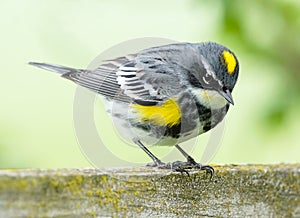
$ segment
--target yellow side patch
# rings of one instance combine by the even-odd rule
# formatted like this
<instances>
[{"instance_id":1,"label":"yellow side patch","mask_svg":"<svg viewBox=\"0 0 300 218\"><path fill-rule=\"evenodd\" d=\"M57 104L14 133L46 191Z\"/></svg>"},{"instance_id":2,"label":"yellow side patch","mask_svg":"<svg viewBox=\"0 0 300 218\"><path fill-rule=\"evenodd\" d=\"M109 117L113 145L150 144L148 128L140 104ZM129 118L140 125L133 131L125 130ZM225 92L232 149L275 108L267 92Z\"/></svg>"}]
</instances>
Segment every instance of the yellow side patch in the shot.
<instances>
[{"instance_id":1,"label":"yellow side patch","mask_svg":"<svg viewBox=\"0 0 300 218\"><path fill-rule=\"evenodd\" d=\"M227 51L223 51L222 55L226 65L228 73L231 74L233 73L236 67L237 63L237 62L233 54Z\"/></svg>"},{"instance_id":2,"label":"yellow side patch","mask_svg":"<svg viewBox=\"0 0 300 218\"><path fill-rule=\"evenodd\" d=\"M155 124L161 126L166 126L170 127L180 123L181 113L180 114L180 109L175 100L174 99L170 99L166 101L161 105L147 106L146 106L135 104L131 106L134 110L135 109L139 116L140 121L144 122L147 121L153 122Z\"/></svg>"}]
</instances>

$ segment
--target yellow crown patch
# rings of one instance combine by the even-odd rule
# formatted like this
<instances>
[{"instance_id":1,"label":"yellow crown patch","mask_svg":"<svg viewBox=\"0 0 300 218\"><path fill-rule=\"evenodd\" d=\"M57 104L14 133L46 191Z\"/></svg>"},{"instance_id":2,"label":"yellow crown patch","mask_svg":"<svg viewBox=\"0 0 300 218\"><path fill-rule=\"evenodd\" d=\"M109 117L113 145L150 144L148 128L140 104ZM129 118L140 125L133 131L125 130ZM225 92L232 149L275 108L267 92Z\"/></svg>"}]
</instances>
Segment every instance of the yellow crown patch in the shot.
<instances>
[{"instance_id":1,"label":"yellow crown patch","mask_svg":"<svg viewBox=\"0 0 300 218\"><path fill-rule=\"evenodd\" d=\"M234 72L235 68L236 68L237 62L233 54L228 51L223 51L222 55L227 68L228 73L231 74Z\"/></svg>"}]
</instances>

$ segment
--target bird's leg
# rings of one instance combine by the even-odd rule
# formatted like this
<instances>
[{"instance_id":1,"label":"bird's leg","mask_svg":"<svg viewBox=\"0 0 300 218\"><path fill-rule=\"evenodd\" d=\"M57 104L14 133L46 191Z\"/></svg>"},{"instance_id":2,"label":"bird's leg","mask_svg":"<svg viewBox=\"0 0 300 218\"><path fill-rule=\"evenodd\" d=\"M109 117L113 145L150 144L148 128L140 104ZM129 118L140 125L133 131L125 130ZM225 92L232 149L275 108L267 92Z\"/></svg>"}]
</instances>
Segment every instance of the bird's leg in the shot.
<instances>
[{"instance_id":1,"label":"bird's leg","mask_svg":"<svg viewBox=\"0 0 300 218\"><path fill-rule=\"evenodd\" d=\"M156 165L157 167L165 165L161 160L160 160L145 147L140 140L134 140L134 143L138 145L153 161L155 167Z\"/></svg>"},{"instance_id":2,"label":"bird's leg","mask_svg":"<svg viewBox=\"0 0 300 218\"><path fill-rule=\"evenodd\" d=\"M153 161L153 164L147 164L147 166L157 167L163 169L170 169L178 172L185 173L188 175L190 174L182 167L182 166L184 162L176 161L178 162L170 163L164 163L160 160L146 148L140 140L134 140L134 143L138 145Z\"/></svg>"},{"instance_id":3,"label":"bird's leg","mask_svg":"<svg viewBox=\"0 0 300 218\"><path fill-rule=\"evenodd\" d=\"M187 162L185 166L182 167L197 168L201 170L205 170L205 171L210 174L211 178L212 178L214 174L214 170L213 167L212 167L208 165L203 165L200 163L198 163L188 154L177 144L175 146L180 152L187 160Z\"/></svg>"}]
</instances>

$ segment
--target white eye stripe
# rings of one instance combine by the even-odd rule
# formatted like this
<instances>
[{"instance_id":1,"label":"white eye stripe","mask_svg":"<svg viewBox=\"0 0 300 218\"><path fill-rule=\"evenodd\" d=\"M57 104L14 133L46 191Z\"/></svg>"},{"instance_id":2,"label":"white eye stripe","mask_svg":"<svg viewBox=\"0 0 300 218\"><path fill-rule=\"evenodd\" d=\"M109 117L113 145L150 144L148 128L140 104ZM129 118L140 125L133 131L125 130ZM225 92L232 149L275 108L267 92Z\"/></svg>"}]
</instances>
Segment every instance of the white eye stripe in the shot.
<instances>
[{"instance_id":1,"label":"white eye stripe","mask_svg":"<svg viewBox=\"0 0 300 218\"><path fill-rule=\"evenodd\" d=\"M203 56L201 56L201 60L205 69L206 69L206 76L209 75L213 77L214 79L216 78L215 74L210 65Z\"/></svg>"},{"instance_id":2,"label":"white eye stripe","mask_svg":"<svg viewBox=\"0 0 300 218\"><path fill-rule=\"evenodd\" d=\"M206 80L206 77L203 77L203 81L207 84L209 84L209 81Z\"/></svg>"},{"instance_id":3,"label":"white eye stripe","mask_svg":"<svg viewBox=\"0 0 300 218\"><path fill-rule=\"evenodd\" d=\"M206 73L204 78L203 76L203 81L207 84L209 84L209 81L207 81L206 77L211 76L212 76L215 81L218 81L219 84L222 88L223 84L221 80L220 82L220 80L216 78L216 74L215 73L212 69L210 65L202 55L201 57L200 57L204 67L206 69Z\"/></svg>"}]
</instances>

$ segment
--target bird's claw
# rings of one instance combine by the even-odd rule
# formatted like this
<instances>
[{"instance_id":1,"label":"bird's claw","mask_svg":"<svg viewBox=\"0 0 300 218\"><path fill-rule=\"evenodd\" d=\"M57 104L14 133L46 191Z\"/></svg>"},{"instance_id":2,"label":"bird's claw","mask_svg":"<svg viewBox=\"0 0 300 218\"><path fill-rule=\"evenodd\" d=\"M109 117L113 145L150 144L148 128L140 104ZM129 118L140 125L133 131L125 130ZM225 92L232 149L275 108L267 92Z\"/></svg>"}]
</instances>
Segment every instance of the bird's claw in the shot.
<instances>
[{"instance_id":1,"label":"bird's claw","mask_svg":"<svg viewBox=\"0 0 300 218\"><path fill-rule=\"evenodd\" d=\"M207 174L208 172L210 175L210 179L212 178L214 174L214 168L208 165L203 165L199 163L196 163L193 159L193 161L188 160L187 162L178 161L167 163L159 162L161 163L150 163L145 166L156 167L160 169L169 169L177 172L184 173L189 176L190 175L188 171L186 170L190 169L194 169L205 170Z\"/></svg>"}]
</instances>

